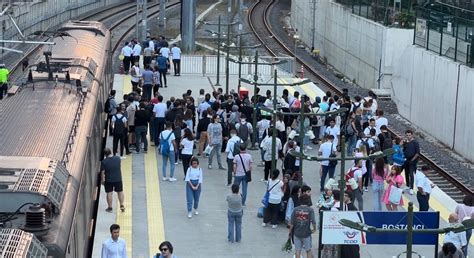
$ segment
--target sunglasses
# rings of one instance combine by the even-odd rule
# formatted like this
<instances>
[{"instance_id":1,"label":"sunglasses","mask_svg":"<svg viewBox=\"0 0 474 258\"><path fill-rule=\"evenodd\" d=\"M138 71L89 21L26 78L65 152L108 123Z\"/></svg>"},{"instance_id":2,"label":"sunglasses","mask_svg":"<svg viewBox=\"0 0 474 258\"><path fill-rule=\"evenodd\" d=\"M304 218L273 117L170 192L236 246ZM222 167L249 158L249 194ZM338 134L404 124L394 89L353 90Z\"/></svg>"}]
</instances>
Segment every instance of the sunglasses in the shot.
<instances>
[{"instance_id":1,"label":"sunglasses","mask_svg":"<svg viewBox=\"0 0 474 258\"><path fill-rule=\"evenodd\" d=\"M163 248L159 250L163 252L165 251L168 251L168 248Z\"/></svg>"}]
</instances>

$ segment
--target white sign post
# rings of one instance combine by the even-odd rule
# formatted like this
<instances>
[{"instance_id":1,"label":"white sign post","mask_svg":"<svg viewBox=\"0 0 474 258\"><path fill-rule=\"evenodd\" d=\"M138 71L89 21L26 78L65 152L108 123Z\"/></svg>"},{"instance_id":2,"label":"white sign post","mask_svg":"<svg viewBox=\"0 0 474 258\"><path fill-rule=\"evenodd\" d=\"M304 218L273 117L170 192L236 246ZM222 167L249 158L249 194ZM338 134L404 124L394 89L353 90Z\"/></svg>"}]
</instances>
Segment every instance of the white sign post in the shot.
<instances>
[{"instance_id":1,"label":"white sign post","mask_svg":"<svg viewBox=\"0 0 474 258\"><path fill-rule=\"evenodd\" d=\"M339 220L343 219L347 219L352 221L356 221L364 223L363 218L362 212L353 211L341 212L332 212L328 211L324 213L323 217L322 232L322 244L340 244L345 245L351 244L357 245L366 244L366 237L364 232L349 228L344 226L339 223Z\"/></svg>"}]
</instances>

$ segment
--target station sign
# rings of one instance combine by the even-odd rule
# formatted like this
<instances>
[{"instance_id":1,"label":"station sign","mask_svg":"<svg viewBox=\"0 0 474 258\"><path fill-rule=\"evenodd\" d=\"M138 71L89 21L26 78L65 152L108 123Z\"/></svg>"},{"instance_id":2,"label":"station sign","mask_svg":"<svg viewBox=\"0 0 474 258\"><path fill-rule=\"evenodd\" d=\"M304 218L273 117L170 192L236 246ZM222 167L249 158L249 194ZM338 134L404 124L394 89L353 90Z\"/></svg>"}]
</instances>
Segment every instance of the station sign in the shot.
<instances>
[{"instance_id":1,"label":"station sign","mask_svg":"<svg viewBox=\"0 0 474 258\"><path fill-rule=\"evenodd\" d=\"M406 245L406 233L370 233L346 227L340 224L338 220L346 219L361 223L378 228L385 229L406 229L407 225L407 212L360 212L356 211L338 212L332 212L328 211L322 213L322 244L339 244L346 245L350 244L365 245L370 245L375 244L384 245L388 244L395 245ZM413 229L439 229L439 212L414 212L414 216ZM413 235L413 245L436 245L438 240L438 234L419 233Z\"/></svg>"}]
</instances>

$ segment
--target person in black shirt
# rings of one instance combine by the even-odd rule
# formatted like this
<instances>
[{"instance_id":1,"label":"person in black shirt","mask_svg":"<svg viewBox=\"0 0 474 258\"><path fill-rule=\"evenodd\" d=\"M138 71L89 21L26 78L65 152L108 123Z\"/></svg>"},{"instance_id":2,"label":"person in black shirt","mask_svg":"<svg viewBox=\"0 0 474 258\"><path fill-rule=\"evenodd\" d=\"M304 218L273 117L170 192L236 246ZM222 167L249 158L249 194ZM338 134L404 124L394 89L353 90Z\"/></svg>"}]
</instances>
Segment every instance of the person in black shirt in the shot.
<instances>
[{"instance_id":1,"label":"person in black shirt","mask_svg":"<svg viewBox=\"0 0 474 258\"><path fill-rule=\"evenodd\" d=\"M100 172L101 170L101 183L104 185L107 196L107 200L108 208L105 210L108 212L112 212L112 193L113 191L117 192L121 211L125 211L124 202L123 186L122 182L121 167L121 161L120 157L112 155L112 151L108 148L104 149L104 154L106 157L101 163Z\"/></svg>"},{"instance_id":2,"label":"person in black shirt","mask_svg":"<svg viewBox=\"0 0 474 258\"><path fill-rule=\"evenodd\" d=\"M419 143L413 138L413 131L407 130L405 133L405 138L403 142L403 149L406 160L403 166L405 173L406 182L407 188L405 189L409 191L412 196L414 193L413 189L414 185L414 175L416 172L417 164L420 151Z\"/></svg>"},{"instance_id":3,"label":"person in black shirt","mask_svg":"<svg viewBox=\"0 0 474 258\"><path fill-rule=\"evenodd\" d=\"M197 156L202 156L205 145L208 140L208 136L207 131L208 126L211 122L211 120L209 116L208 118L208 113L205 109L202 113L202 117L204 118L199 119L197 127L197 130L199 134L199 147Z\"/></svg>"},{"instance_id":4,"label":"person in black shirt","mask_svg":"<svg viewBox=\"0 0 474 258\"><path fill-rule=\"evenodd\" d=\"M139 109L135 113L135 123L136 145L136 153L140 152L141 145L141 141L143 140L144 146L144 152L146 153L148 148L147 133L148 124L150 120L150 114L149 110L146 109L146 105L145 101L141 101L139 105Z\"/></svg>"}]
</instances>

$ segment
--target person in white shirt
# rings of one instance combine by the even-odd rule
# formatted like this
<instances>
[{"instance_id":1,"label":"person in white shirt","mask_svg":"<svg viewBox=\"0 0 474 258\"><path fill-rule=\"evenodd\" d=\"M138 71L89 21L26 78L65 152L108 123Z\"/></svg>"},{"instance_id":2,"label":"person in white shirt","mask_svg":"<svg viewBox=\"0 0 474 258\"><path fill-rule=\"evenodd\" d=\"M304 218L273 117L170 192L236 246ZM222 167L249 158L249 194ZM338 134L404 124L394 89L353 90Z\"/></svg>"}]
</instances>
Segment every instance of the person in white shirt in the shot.
<instances>
[{"instance_id":1,"label":"person in white shirt","mask_svg":"<svg viewBox=\"0 0 474 258\"><path fill-rule=\"evenodd\" d=\"M194 214L197 215L199 214L198 209L197 211L201 192L201 187L203 180L203 175L202 170L199 166L199 161L197 157L193 157L190 162L191 166L188 169L185 180L186 184L186 194L187 204L188 218L192 218L192 208L194 208Z\"/></svg>"},{"instance_id":2,"label":"person in white shirt","mask_svg":"<svg viewBox=\"0 0 474 258\"><path fill-rule=\"evenodd\" d=\"M340 132L340 127L336 125L336 123L334 119L331 119L329 123L330 126L326 128L325 134L334 136L334 146L338 147Z\"/></svg>"},{"instance_id":3,"label":"person in white shirt","mask_svg":"<svg viewBox=\"0 0 474 258\"><path fill-rule=\"evenodd\" d=\"M278 217L280 210L281 202L283 195L283 187L284 185L282 181L278 178L280 173L279 169L272 170L272 175L266 186L266 189L269 193L268 203L268 207L264 209L264 216L263 220L262 227L266 227L267 223L271 222L273 230L277 228L278 221Z\"/></svg>"},{"instance_id":4,"label":"person in white shirt","mask_svg":"<svg viewBox=\"0 0 474 258\"><path fill-rule=\"evenodd\" d=\"M239 148L240 144L244 144L240 137L237 136L237 133L235 129L231 129L233 130L230 130L230 138L227 143L226 147L225 152L227 156L227 168L228 172L227 177L227 186L230 186L232 183L232 176L234 160L234 157L238 154L236 148L236 143ZM238 151L240 154L240 149Z\"/></svg>"},{"instance_id":5,"label":"person in white shirt","mask_svg":"<svg viewBox=\"0 0 474 258\"><path fill-rule=\"evenodd\" d=\"M133 91L137 91L136 90L140 85L141 72L138 61L134 61L134 65L132 66L130 74L131 74L131 82L133 89Z\"/></svg>"},{"instance_id":6,"label":"person in white shirt","mask_svg":"<svg viewBox=\"0 0 474 258\"><path fill-rule=\"evenodd\" d=\"M162 48L161 46L159 53L168 60L167 63L167 70L171 69L170 68L169 59L170 54L170 50L168 46L163 46ZM169 73L169 72L170 71L166 72Z\"/></svg>"},{"instance_id":7,"label":"person in white shirt","mask_svg":"<svg viewBox=\"0 0 474 258\"><path fill-rule=\"evenodd\" d=\"M181 53L181 49L175 44L173 44L173 46L171 50L172 59L173 63L174 73L175 76L180 76L180 65Z\"/></svg>"},{"instance_id":8,"label":"person in white shirt","mask_svg":"<svg viewBox=\"0 0 474 258\"><path fill-rule=\"evenodd\" d=\"M457 249L462 250L462 248L468 244L466 236L466 231L464 231L456 233L452 231L449 232L445 234L445 235L443 244L449 242L455 245ZM451 213L449 216L448 221L451 225L459 223L458 217L456 213ZM464 253L465 257L468 254Z\"/></svg>"},{"instance_id":9,"label":"person in white shirt","mask_svg":"<svg viewBox=\"0 0 474 258\"><path fill-rule=\"evenodd\" d=\"M198 105L197 111L199 114L199 119L202 119L203 117L203 111L207 111L208 108L211 107L210 100L211 97L209 93L207 93L203 102Z\"/></svg>"},{"instance_id":10,"label":"person in white shirt","mask_svg":"<svg viewBox=\"0 0 474 258\"><path fill-rule=\"evenodd\" d=\"M329 158L331 154L335 154L337 151L336 146L334 143L334 135L330 135L326 136L326 141L320 145L319 150L319 155L323 158ZM334 176L336 166L331 166L329 160L324 160L320 162L322 171L320 185L320 190L324 192L324 187L326 178L329 173L329 178L333 178Z\"/></svg>"},{"instance_id":11,"label":"person in white shirt","mask_svg":"<svg viewBox=\"0 0 474 258\"><path fill-rule=\"evenodd\" d=\"M135 45L133 47L133 60L134 64L135 62L139 63L140 57L142 50L142 48L139 42L135 41Z\"/></svg>"},{"instance_id":12,"label":"person in white shirt","mask_svg":"<svg viewBox=\"0 0 474 258\"><path fill-rule=\"evenodd\" d=\"M162 154L162 167L163 181L167 181L168 179L166 176L167 163L169 159L170 165L170 176L169 181L172 182L176 181L176 178L174 178L175 160L175 153L174 153L177 148L175 140L175 136L172 130L172 123L168 121L167 123L166 121L166 130L162 131L159 135L160 141L160 150ZM166 141L167 139L169 146L169 153L163 155L163 147L164 145L162 141Z\"/></svg>"},{"instance_id":13,"label":"person in white shirt","mask_svg":"<svg viewBox=\"0 0 474 258\"><path fill-rule=\"evenodd\" d=\"M429 200L432 189L435 185L431 183L431 181L426 177L425 173L429 173L430 169L429 167L425 165L426 166L422 166L421 171L416 171L415 179L417 188L418 189L417 194L417 198L419 205L419 211L428 211L429 209Z\"/></svg>"},{"instance_id":14,"label":"person in white shirt","mask_svg":"<svg viewBox=\"0 0 474 258\"><path fill-rule=\"evenodd\" d=\"M132 49L130 46L129 42L125 42L125 44L121 51L121 53L124 57L123 61L124 71L127 75L128 74L132 60Z\"/></svg>"},{"instance_id":15,"label":"person in white shirt","mask_svg":"<svg viewBox=\"0 0 474 258\"><path fill-rule=\"evenodd\" d=\"M369 126L364 129L364 135L368 137L371 137L370 132L371 129L375 129L376 131L376 136L377 136L381 133L380 128L378 128L376 127L376 123L374 118L370 118L372 119L369 119Z\"/></svg>"},{"instance_id":16,"label":"person in white shirt","mask_svg":"<svg viewBox=\"0 0 474 258\"><path fill-rule=\"evenodd\" d=\"M120 232L120 226L117 224L112 224L110 227L111 238L105 241L102 245L102 247L101 258L127 258L126 245L125 241L123 239L119 238Z\"/></svg>"},{"instance_id":17,"label":"person in white shirt","mask_svg":"<svg viewBox=\"0 0 474 258\"><path fill-rule=\"evenodd\" d=\"M353 179L355 180L356 184L352 189L351 187L352 193L351 200L353 203L356 199L358 203L358 210L361 211L363 210L363 206L362 187L363 184L362 179L363 175L362 166L362 160L358 159L354 161L355 165L350 169L348 173L353 173Z\"/></svg>"},{"instance_id":18,"label":"person in white shirt","mask_svg":"<svg viewBox=\"0 0 474 258\"><path fill-rule=\"evenodd\" d=\"M273 130L268 130L268 134L261 143L260 146L264 153L263 158L265 167L264 168L264 177L263 181L267 182L268 180L271 169L272 159L272 142ZM276 137L275 152L275 158L277 159L279 151L282 149L282 144L280 139Z\"/></svg>"},{"instance_id":19,"label":"person in white shirt","mask_svg":"<svg viewBox=\"0 0 474 258\"><path fill-rule=\"evenodd\" d=\"M164 103L162 94L157 96L158 103L154 105L153 112L154 116L154 120L155 138L154 138L156 147L157 146L159 146L160 140L159 136L164 129L166 120L165 117L167 109L167 107L166 103Z\"/></svg>"},{"instance_id":20,"label":"person in white shirt","mask_svg":"<svg viewBox=\"0 0 474 258\"><path fill-rule=\"evenodd\" d=\"M376 113L375 126L377 131L378 130L380 133L380 129L382 125L384 125L388 127L388 122L387 118L383 117L384 113L382 110L377 110Z\"/></svg>"},{"instance_id":21,"label":"person in white shirt","mask_svg":"<svg viewBox=\"0 0 474 258\"><path fill-rule=\"evenodd\" d=\"M194 136L190 128L185 128L184 131L184 136L181 141L180 143L181 151L181 156L183 167L184 175L186 178L186 174L189 167L191 158L192 158L194 146Z\"/></svg>"}]
</instances>

